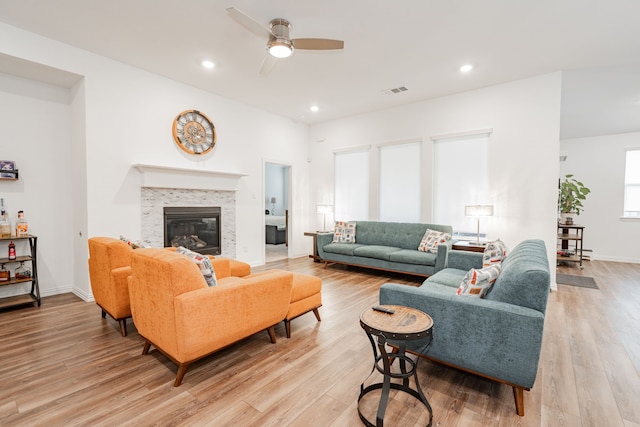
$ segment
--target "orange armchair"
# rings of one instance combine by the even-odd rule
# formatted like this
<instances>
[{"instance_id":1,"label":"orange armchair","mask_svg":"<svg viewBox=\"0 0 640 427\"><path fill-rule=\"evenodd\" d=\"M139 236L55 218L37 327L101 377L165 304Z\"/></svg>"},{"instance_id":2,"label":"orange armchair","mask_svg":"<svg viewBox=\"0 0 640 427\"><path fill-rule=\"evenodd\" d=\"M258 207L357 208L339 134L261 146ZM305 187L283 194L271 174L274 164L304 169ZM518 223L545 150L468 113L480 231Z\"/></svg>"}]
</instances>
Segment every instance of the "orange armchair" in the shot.
<instances>
[{"instance_id":1,"label":"orange armchair","mask_svg":"<svg viewBox=\"0 0 640 427\"><path fill-rule=\"evenodd\" d=\"M89 252L89 273L92 292L96 303L102 310L102 319L106 318L106 313L119 323L121 335L126 337L126 319L131 317L128 289L128 277L130 273L131 256L133 251L129 245L121 240L108 237L93 237L88 240Z\"/></svg>"},{"instance_id":2,"label":"orange armchair","mask_svg":"<svg viewBox=\"0 0 640 427\"><path fill-rule=\"evenodd\" d=\"M230 260L217 258L213 260L218 282L218 286L208 287L198 267L186 256L162 249L148 248L133 251L131 275L129 279L129 292L133 319L139 333L145 340L142 354L147 354L152 345L178 365L174 386L179 386L190 364L195 361L244 338L263 330L267 330L272 343L276 342L274 326L284 319L289 307L293 277L292 273L281 271L261 275L257 277L242 278L230 276Z\"/></svg>"}]
</instances>

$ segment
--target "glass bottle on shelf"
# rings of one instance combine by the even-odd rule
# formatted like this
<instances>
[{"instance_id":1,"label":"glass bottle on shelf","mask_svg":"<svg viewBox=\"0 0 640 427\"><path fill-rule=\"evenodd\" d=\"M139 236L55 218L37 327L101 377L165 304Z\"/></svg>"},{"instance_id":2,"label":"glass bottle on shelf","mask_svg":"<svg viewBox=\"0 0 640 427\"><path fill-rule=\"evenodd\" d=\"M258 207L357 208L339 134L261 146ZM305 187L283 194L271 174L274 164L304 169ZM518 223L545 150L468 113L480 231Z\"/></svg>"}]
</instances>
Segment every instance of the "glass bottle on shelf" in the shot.
<instances>
[{"instance_id":1,"label":"glass bottle on shelf","mask_svg":"<svg viewBox=\"0 0 640 427\"><path fill-rule=\"evenodd\" d=\"M7 270L6 269L4 265L2 265L0 269L0 283L4 282L8 282L10 279L10 272Z\"/></svg>"},{"instance_id":2,"label":"glass bottle on shelf","mask_svg":"<svg viewBox=\"0 0 640 427\"><path fill-rule=\"evenodd\" d=\"M21 262L20 266L15 270L14 274L16 279L27 279L31 278L31 270L28 268L24 266L24 262Z\"/></svg>"},{"instance_id":3,"label":"glass bottle on shelf","mask_svg":"<svg viewBox=\"0 0 640 427\"><path fill-rule=\"evenodd\" d=\"M4 206L4 199L0 199L0 237L6 238L7 237L11 237L11 225L8 216L8 214Z\"/></svg>"},{"instance_id":4,"label":"glass bottle on shelf","mask_svg":"<svg viewBox=\"0 0 640 427\"><path fill-rule=\"evenodd\" d=\"M16 236L20 237L24 237L28 235L28 223L26 219L24 217L24 213L22 210L18 211L18 218L16 222Z\"/></svg>"},{"instance_id":5,"label":"glass bottle on shelf","mask_svg":"<svg viewBox=\"0 0 640 427\"><path fill-rule=\"evenodd\" d=\"M8 247L8 259L11 260L15 260L16 258L16 253L15 244L12 242L11 241Z\"/></svg>"}]
</instances>

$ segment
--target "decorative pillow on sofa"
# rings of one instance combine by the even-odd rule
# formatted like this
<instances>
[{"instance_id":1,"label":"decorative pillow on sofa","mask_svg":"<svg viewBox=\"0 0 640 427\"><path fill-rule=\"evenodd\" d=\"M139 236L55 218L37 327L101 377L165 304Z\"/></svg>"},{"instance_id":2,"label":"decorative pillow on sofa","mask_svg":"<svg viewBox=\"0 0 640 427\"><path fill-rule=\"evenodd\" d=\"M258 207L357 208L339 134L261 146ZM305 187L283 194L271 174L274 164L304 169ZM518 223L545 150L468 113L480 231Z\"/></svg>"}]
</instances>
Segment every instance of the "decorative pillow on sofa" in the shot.
<instances>
[{"instance_id":1,"label":"decorative pillow on sofa","mask_svg":"<svg viewBox=\"0 0 640 427\"><path fill-rule=\"evenodd\" d=\"M437 248L438 245L447 241L452 237L450 233L443 232L427 229L418 247L418 251L427 252L437 254L438 249Z\"/></svg>"},{"instance_id":2,"label":"decorative pillow on sofa","mask_svg":"<svg viewBox=\"0 0 640 427\"><path fill-rule=\"evenodd\" d=\"M355 243L356 227L356 223L354 222L351 223L342 221L336 221L334 229L334 237L332 243Z\"/></svg>"},{"instance_id":3,"label":"decorative pillow on sofa","mask_svg":"<svg viewBox=\"0 0 640 427\"><path fill-rule=\"evenodd\" d=\"M142 242L138 241L133 241L129 239L122 235L120 235L120 240L121 240L128 244L133 249L144 248L149 246L143 244Z\"/></svg>"},{"instance_id":4,"label":"decorative pillow on sofa","mask_svg":"<svg viewBox=\"0 0 640 427\"><path fill-rule=\"evenodd\" d=\"M501 271L500 263L479 269L472 268L464 277L457 291L457 295L462 295L483 298L496 280Z\"/></svg>"},{"instance_id":5,"label":"decorative pillow on sofa","mask_svg":"<svg viewBox=\"0 0 640 427\"><path fill-rule=\"evenodd\" d=\"M211 261L209 257L190 250L181 246L176 248L176 252L183 254L187 256L193 260L199 268L202 273L205 280L210 287L217 285L217 279Z\"/></svg>"},{"instance_id":6,"label":"decorative pillow on sofa","mask_svg":"<svg viewBox=\"0 0 640 427\"><path fill-rule=\"evenodd\" d=\"M483 268L491 265L500 264L507 255L507 249L505 243L498 239L492 242L488 242L485 249L483 257Z\"/></svg>"}]
</instances>

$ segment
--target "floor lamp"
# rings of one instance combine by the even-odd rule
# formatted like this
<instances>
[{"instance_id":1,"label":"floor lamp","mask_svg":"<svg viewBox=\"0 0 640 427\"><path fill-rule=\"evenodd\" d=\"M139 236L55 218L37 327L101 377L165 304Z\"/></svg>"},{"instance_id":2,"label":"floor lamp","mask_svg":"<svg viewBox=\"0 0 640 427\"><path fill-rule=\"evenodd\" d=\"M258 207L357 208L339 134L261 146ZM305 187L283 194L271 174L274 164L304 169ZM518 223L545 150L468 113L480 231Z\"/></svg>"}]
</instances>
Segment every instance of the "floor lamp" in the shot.
<instances>
[{"instance_id":1,"label":"floor lamp","mask_svg":"<svg viewBox=\"0 0 640 427\"><path fill-rule=\"evenodd\" d=\"M480 244L479 238L480 234L480 229L479 225L480 217L487 216L493 216L493 205L466 205L465 208L465 216L476 217L477 221L477 239L476 244Z\"/></svg>"},{"instance_id":2,"label":"floor lamp","mask_svg":"<svg viewBox=\"0 0 640 427\"><path fill-rule=\"evenodd\" d=\"M333 209L333 205L317 205L317 213L319 213L323 214L323 231L326 231L326 215L332 213Z\"/></svg>"}]
</instances>

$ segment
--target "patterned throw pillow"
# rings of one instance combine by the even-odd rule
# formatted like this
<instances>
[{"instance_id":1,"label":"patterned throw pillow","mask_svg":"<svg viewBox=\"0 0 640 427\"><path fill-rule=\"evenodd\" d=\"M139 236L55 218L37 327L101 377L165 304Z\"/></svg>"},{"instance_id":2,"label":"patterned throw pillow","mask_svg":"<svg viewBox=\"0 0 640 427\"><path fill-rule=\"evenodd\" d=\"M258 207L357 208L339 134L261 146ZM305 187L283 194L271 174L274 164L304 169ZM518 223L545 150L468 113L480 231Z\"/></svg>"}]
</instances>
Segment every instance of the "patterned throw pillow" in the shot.
<instances>
[{"instance_id":1,"label":"patterned throw pillow","mask_svg":"<svg viewBox=\"0 0 640 427\"><path fill-rule=\"evenodd\" d=\"M457 291L458 296L462 295L483 298L496 280L501 271L501 267L499 263L491 266L480 269L476 269L472 268L464 277Z\"/></svg>"},{"instance_id":2,"label":"patterned throw pillow","mask_svg":"<svg viewBox=\"0 0 640 427\"><path fill-rule=\"evenodd\" d=\"M419 245L418 250L424 252L428 252L436 254L438 250L437 247L439 244L447 242L452 237L450 233L435 231L436 230L427 229Z\"/></svg>"},{"instance_id":3,"label":"patterned throw pillow","mask_svg":"<svg viewBox=\"0 0 640 427\"><path fill-rule=\"evenodd\" d=\"M483 267L486 267L492 265L500 264L507 255L507 249L505 243L498 239L492 242L488 242L485 249L483 257Z\"/></svg>"},{"instance_id":4,"label":"patterned throw pillow","mask_svg":"<svg viewBox=\"0 0 640 427\"><path fill-rule=\"evenodd\" d=\"M120 240L124 241L126 243L133 249L144 248L149 246L143 244L142 242L138 241L133 241L129 239L122 235L120 235Z\"/></svg>"},{"instance_id":5,"label":"patterned throw pillow","mask_svg":"<svg viewBox=\"0 0 640 427\"><path fill-rule=\"evenodd\" d=\"M210 287L217 285L217 279L210 258L193 251L181 246L175 249L177 253L183 254L187 256L193 260L199 268L202 273L205 280Z\"/></svg>"},{"instance_id":6,"label":"patterned throw pillow","mask_svg":"<svg viewBox=\"0 0 640 427\"><path fill-rule=\"evenodd\" d=\"M342 221L336 221L334 229L334 237L332 243L355 243L356 231L356 223L354 222L351 223Z\"/></svg>"}]
</instances>

